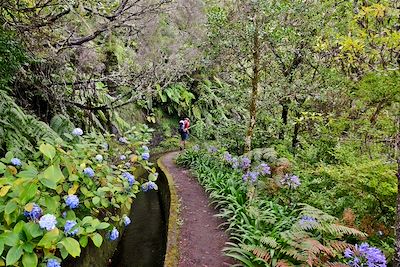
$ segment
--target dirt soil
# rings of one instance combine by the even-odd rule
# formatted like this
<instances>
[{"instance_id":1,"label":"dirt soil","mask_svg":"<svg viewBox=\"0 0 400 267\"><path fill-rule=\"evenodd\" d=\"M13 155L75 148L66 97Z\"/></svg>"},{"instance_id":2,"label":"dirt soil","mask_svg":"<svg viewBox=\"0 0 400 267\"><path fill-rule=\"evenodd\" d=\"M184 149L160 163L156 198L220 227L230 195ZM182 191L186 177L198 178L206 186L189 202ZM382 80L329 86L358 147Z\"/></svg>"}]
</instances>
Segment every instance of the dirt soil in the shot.
<instances>
[{"instance_id":1,"label":"dirt soil","mask_svg":"<svg viewBox=\"0 0 400 267\"><path fill-rule=\"evenodd\" d=\"M198 184L197 180L190 175L190 171L176 166L174 160L179 152L168 153L163 159L163 162L173 177L176 184L177 193L181 203L180 212L180 218L183 222L180 232L179 240L179 250L180 254L179 267L217 267L230 266L235 263L231 258L224 256L222 250L225 244L228 240L228 236L223 229L217 228L223 221L213 216L219 212L209 205L209 199L202 186Z\"/></svg>"}]
</instances>

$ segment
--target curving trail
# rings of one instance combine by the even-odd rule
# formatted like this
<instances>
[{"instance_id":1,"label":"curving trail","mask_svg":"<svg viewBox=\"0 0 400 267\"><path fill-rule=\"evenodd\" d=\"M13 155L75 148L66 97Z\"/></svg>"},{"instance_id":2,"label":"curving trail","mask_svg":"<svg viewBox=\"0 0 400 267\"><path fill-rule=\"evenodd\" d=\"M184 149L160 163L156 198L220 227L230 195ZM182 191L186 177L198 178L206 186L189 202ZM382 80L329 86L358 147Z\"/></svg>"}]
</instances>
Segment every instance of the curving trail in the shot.
<instances>
[{"instance_id":1,"label":"curving trail","mask_svg":"<svg viewBox=\"0 0 400 267\"><path fill-rule=\"evenodd\" d=\"M180 218L183 224L180 228L179 241L179 250L180 258L178 267L217 267L230 266L234 264L233 260L223 255L222 250L225 244L228 240L228 235L221 229L217 227L222 221L214 216L219 212L210 206L208 197L204 190L194 177L190 175L188 170L177 167L174 161L179 152L173 152L164 156L162 160L163 163L173 177L175 182L177 193L180 199Z\"/></svg>"}]
</instances>

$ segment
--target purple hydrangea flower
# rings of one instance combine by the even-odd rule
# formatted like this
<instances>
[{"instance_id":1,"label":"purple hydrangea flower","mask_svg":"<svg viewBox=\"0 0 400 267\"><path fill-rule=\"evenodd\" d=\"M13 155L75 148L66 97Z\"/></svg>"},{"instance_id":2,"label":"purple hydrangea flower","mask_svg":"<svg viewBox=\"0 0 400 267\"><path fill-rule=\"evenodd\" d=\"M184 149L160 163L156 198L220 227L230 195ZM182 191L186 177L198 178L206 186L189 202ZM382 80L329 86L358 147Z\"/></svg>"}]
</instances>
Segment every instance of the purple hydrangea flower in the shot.
<instances>
[{"instance_id":1,"label":"purple hydrangea flower","mask_svg":"<svg viewBox=\"0 0 400 267\"><path fill-rule=\"evenodd\" d=\"M126 160L126 156L124 155L120 155L119 159L123 161L124 160Z\"/></svg>"},{"instance_id":2,"label":"purple hydrangea flower","mask_svg":"<svg viewBox=\"0 0 400 267\"><path fill-rule=\"evenodd\" d=\"M385 256L382 251L375 247L370 246L368 243L363 243L360 245L355 245L354 250L347 248L344 253L345 258L349 259L348 264L353 267L360 267L364 266L373 267L386 267L387 265Z\"/></svg>"},{"instance_id":3,"label":"purple hydrangea flower","mask_svg":"<svg viewBox=\"0 0 400 267\"><path fill-rule=\"evenodd\" d=\"M60 262L56 259L48 259L46 267L61 267Z\"/></svg>"},{"instance_id":4,"label":"purple hydrangea flower","mask_svg":"<svg viewBox=\"0 0 400 267\"><path fill-rule=\"evenodd\" d=\"M298 176L290 174L285 174L283 178L281 179L281 183L283 186L286 185L291 189L294 189L298 187L301 183Z\"/></svg>"},{"instance_id":5,"label":"purple hydrangea flower","mask_svg":"<svg viewBox=\"0 0 400 267\"><path fill-rule=\"evenodd\" d=\"M73 209L77 208L79 205L79 198L75 195L68 195L65 200L66 205L70 208Z\"/></svg>"},{"instance_id":6,"label":"purple hydrangea flower","mask_svg":"<svg viewBox=\"0 0 400 267\"><path fill-rule=\"evenodd\" d=\"M42 215L42 209L38 205L34 203L31 211L24 210L24 216L31 220L35 221L39 220L39 219Z\"/></svg>"},{"instance_id":7,"label":"purple hydrangea flower","mask_svg":"<svg viewBox=\"0 0 400 267\"><path fill-rule=\"evenodd\" d=\"M83 172L84 174L92 178L93 176L94 178L95 173L93 169L89 167L88 167L84 169Z\"/></svg>"},{"instance_id":8,"label":"purple hydrangea flower","mask_svg":"<svg viewBox=\"0 0 400 267\"><path fill-rule=\"evenodd\" d=\"M264 175L271 174L270 166L269 165L265 163L261 163L257 168L263 176Z\"/></svg>"},{"instance_id":9,"label":"purple hydrangea flower","mask_svg":"<svg viewBox=\"0 0 400 267\"><path fill-rule=\"evenodd\" d=\"M129 143L125 137L119 137L118 141L122 144L128 144Z\"/></svg>"},{"instance_id":10,"label":"purple hydrangea flower","mask_svg":"<svg viewBox=\"0 0 400 267\"><path fill-rule=\"evenodd\" d=\"M123 178L125 178L128 182L131 187L135 182L135 177L131 174L127 172L123 172L125 173L122 173Z\"/></svg>"},{"instance_id":11,"label":"purple hydrangea flower","mask_svg":"<svg viewBox=\"0 0 400 267\"><path fill-rule=\"evenodd\" d=\"M80 128L75 128L74 130L73 128L72 135L77 136L82 136L83 134L83 130Z\"/></svg>"},{"instance_id":12,"label":"purple hydrangea flower","mask_svg":"<svg viewBox=\"0 0 400 267\"><path fill-rule=\"evenodd\" d=\"M11 164L15 166L21 166L22 164L20 159L16 158L12 158L11 160Z\"/></svg>"},{"instance_id":13,"label":"purple hydrangea flower","mask_svg":"<svg viewBox=\"0 0 400 267\"><path fill-rule=\"evenodd\" d=\"M102 162L103 160L103 156L99 154L98 155L97 154L95 158L98 162Z\"/></svg>"},{"instance_id":14,"label":"purple hydrangea flower","mask_svg":"<svg viewBox=\"0 0 400 267\"><path fill-rule=\"evenodd\" d=\"M130 218L126 215L123 216L124 225L127 226L131 223L131 222Z\"/></svg>"},{"instance_id":15,"label":"purple hydrangea flower","mask_svg":"<svg viewBox=\"0 0 400 267\"><path fill-rule=\"evenodd\" d=\"M77 228L73 230L72 230L77 224L77 222L71 220L67 220L64 226L64 231L67 236L73 236L77 234L79 229Z\"/></svg>"},{"instance_id":16,"label":"purple hydrangea flower","mask_svg":"<svg viewBox=\"0 0 400 267\"><path fill-rule=\"evenodd\" d=\"M143 192L145 192L155 189L153 190L157 190L158 188L158 187L154 182L150 181L148 182L147 182L143 184L142 185L141 187Z\"/></svg>"},{"instance_id":17,"label":"purple hydrangea flower","mask_svg":"<svg viewBox=\"0 0 400 267\"><path fill-rule=\"evenodd\" d=\"M229 152L225 152L224 155L224 160L228 162L231 162L232 160L232 156Z\"/></svg>"},{"instance_id":18,"label":"purple hydrangea flower","mask_svg":"<svg viewBox=\"0 0 400 267\"><path fill-rule=\"evenodd\" d=\"M118 230L114 227L110 233L109 235L109 239L112 241L116 240L119 236L119 234Z\"/></svg>"},{"instance_id":19,"label":"purple hydrangea flower","mask_svg":"<svg viewBox=\"0 0 400 267\"><path fill-rule=\"evenodd\" d=\"M312 226L314 226L317 222L318 221L314 218L309 216L303 216L299 221L299 225L304 228L312 228Z\"/></svg>"},{"instance_id":20,"label":"purple hydrangea flower","mask_svg":"<svg viewBox=\"0 0 400 267\"><path fill-rule=\"evenodd\" d=\"M150 158L150 154L147 152L143 152L145 153L141 153L143 154L141 155L143 160L148 160Z\"/></svg>"},{"instance_id":21,"label":"purple hydrangea flower","mask_svg":"<svg viewBox=\"0 0 400 267\"><path fill-rule=\"evenodd\" d=\"M41 217L39 221L39 226L43 229L47 229L45 230L49 231L53 230L56 226L57 223L56 218L54 215L50 214L46 214Z\"/></svg>"},{"instance_id":22,"label":"purple hydrangea flower","mask_svg":"<svg viewBox=\"0 0 400 267\"><path fill-rule=\"evenodd\" d=\"M246 157L242 157L240 163L240 167L243 169L248 169L251 165L251 161L250 159Z\"/></svg>"}]
</instances>

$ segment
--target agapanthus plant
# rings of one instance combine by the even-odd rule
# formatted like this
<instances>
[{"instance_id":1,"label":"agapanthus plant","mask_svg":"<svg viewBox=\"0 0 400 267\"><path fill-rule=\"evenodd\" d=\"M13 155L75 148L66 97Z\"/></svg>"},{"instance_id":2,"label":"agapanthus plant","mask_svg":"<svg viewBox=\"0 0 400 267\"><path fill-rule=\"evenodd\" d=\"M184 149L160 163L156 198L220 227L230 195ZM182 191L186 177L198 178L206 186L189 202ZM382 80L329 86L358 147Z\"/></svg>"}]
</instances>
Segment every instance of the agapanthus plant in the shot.
<instances>
[{"instance_id":1,"label":"agapanthus plant","mask_svg":"<svg viewBox=\"0 0 400 267\"><path fill-rule=\"evenodd\" d=\"M387 265L385 256L382 251L375 247L370 246L368 243L363 243L360 245L355 245L353 249L347 248L344 253L344 256L347 260L347 264L352 267L386 267Z\"/></svg>"},{"instance_id":2,"label":"agapanthus plant","mask_svg":"<svg viewBox=\"0 0 400 267\"><path fill-rule=\"evenodd\" d=\"M281 182L282 186L287 186L291 189L294 189L298 187L301 183L299 177L295 175L291 174L285 174L283 178L282 178L280 182Z\"/></svg>"}]
</instances>

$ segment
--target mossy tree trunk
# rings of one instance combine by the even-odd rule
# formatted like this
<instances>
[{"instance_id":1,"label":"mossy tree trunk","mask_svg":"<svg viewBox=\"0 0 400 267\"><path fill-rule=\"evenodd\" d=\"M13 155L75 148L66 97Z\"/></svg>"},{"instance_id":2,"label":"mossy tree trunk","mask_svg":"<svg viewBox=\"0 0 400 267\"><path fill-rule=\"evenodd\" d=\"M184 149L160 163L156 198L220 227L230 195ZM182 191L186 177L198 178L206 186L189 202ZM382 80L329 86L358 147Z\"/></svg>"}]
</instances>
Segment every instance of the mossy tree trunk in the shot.
<instances>
[{"instance_id":1,"label":"mossy tree trunk","mask_svg":"<svg viewBox=\"0 0 400 267\"><path fill-rule=\"evenodd\" d=\"M245 148L244 153L249 152L251 149L252 139L254 131L256 125L257 105L259 84L260 78L260 45L259 26L257 20L257 14L254 17L254 25L255 27L253 37L253 53L252 57L253 63L253 73L251 79L252 90L251 94L250 107L249 109L250 113L250 119L245 139Z\"/></svg>"}]
</instances>

